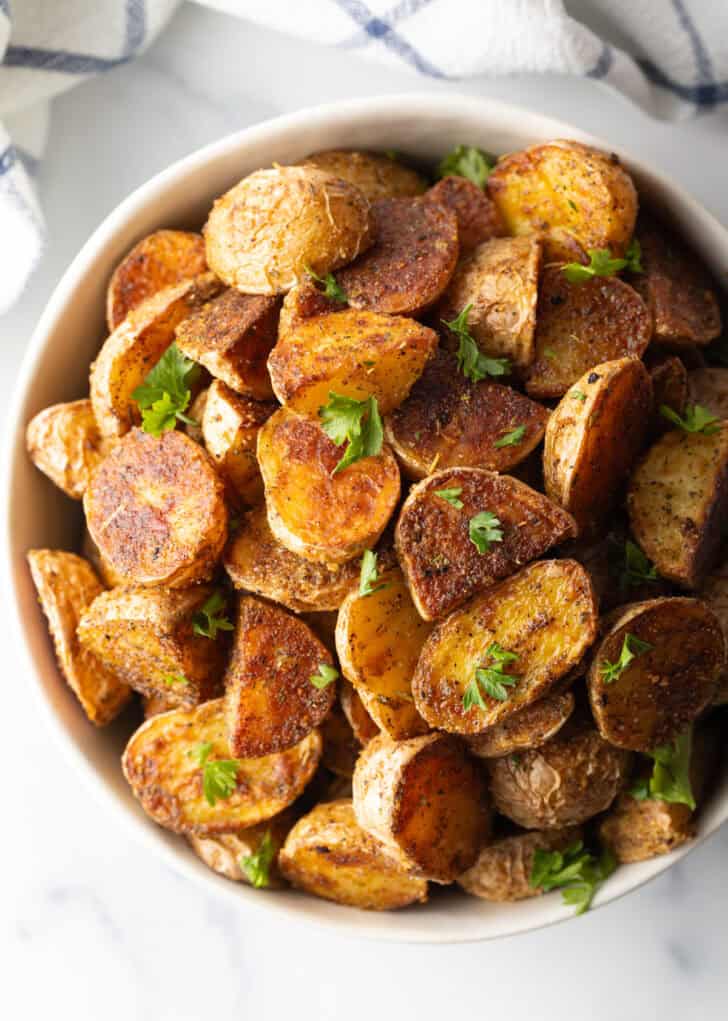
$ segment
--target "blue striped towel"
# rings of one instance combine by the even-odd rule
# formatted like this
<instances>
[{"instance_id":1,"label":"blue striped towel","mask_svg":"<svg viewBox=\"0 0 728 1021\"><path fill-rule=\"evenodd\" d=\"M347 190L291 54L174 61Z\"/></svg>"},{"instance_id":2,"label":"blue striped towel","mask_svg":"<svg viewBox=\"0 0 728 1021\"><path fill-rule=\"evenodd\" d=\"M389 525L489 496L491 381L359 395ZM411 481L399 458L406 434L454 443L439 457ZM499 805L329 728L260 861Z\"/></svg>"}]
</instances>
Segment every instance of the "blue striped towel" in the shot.
<instances>
[{"instance_id":1,"label":"blue striped towel","mask_svg":"<svg viewBox=\"0 0 728 1021\"><path fill-rule=\"evenodd\" d=\"M561 72L591 77L609 83L656 117L684 117L728 101L728 1L719 0L573 0L567 5L561 0L199 0L214 8L322 44L342 47L435 78L457 79L475 75L520 72ZM180 0L30 0L0 0L0 313L19 295L43 248L43 220L33 186L33 174L43 150L49 98L85 78L132 60L162 29Z\"/></svg>"}]
</instances>

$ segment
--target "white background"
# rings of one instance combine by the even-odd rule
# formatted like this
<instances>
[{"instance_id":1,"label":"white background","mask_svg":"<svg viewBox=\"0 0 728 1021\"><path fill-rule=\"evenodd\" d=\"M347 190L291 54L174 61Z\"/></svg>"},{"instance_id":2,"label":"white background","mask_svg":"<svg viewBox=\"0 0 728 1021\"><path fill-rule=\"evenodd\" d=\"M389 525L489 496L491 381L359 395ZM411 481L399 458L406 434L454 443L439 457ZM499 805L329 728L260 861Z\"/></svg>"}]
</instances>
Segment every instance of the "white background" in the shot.
<instances>
[{"instance_id":1,"label":"white background","mask_svg":"<svg viewBox=\"0 0 728 1021\"><path fill-rule=\"evenodd\" d=\"M2 839L0 847L0 1009L5 1019L72 1018L76 1021L185 1021L189 1019L277 1019L288 1014L307 1019L432 1018L445 1016L576 1021L723 1018L728 991L728 828L648 887L596 913L559 927L497 943L449 947L376 945L270 920L264 911L232 910L190 886L132 843L88 796L35 718L27 678L13 660L15 639L8 634L3 650L2 751ZM728 111L675 125L655 122L594 81L532 76L442 85L367 63L355 55L323 50L200 9L184 8L145 58L77 88L55 103L50 141L39 184L50 231L46 258L19 305L0 321L0 397L5 403L30 332L65 266L100 220L132 189L173 160L224 134L281 112L333 99L417 89L463 91L507 100L571 121L649 160L685 185L718 216L728 223Z\"/></svg>"}]
</instances>

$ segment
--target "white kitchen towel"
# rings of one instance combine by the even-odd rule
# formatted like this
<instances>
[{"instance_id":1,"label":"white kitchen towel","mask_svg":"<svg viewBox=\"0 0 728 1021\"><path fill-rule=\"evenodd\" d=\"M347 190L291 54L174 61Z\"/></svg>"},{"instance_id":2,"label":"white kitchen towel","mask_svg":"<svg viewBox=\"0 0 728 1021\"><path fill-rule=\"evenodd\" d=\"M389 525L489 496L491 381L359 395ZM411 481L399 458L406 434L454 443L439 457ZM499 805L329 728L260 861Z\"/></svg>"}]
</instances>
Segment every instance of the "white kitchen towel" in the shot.
<instances>
[{"instance_id":1,"label":"white kitchen towel","mask_svg":"<svg viewBox=\"0 0 728 1021\"><path fill-rule=\"evenodd\" d=\"M728 101L728 0L199 0L209 7L323 44L341 47L435 78L453 79L518 72L560 72L595 78L612 85L657 118L685 117ZM149 44L165 24L180 0L0 0L0 313L18 297L43 248L43 220L31 180L44 146L49 98L94 74L128 63Z\"/></svg>"}]
</instances>

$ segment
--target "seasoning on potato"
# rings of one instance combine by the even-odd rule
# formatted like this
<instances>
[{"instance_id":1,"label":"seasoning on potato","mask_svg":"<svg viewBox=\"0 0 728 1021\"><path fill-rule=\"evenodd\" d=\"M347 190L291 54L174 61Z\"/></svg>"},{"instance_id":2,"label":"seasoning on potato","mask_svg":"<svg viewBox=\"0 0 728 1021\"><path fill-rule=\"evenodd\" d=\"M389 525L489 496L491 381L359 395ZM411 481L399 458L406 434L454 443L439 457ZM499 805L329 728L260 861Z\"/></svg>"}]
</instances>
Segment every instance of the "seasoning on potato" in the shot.
<instances>
[{"instance_id":1,"label":"seasoning on potato","mask_svg":"<svg viewBox=\"0 0 728 1021\"><path fill-rule=\"evenodd\" d=\"M523 749L539 747L556 734L564 725L573 713L576 703L571 690L547 695L506 717L499 723L488 727L481 732L467 736L466 742L470 752L480 758L495 758L518 752Z\"/></svg>"},{"instance_id":2,"label":"seasoning on potato","mask_svg":"<svg viewBox=\"0 0 728 1021\"><path fill-rule=\"evenodd\" d=\"M494 203L482 189L472 181L460 176L451 175L445 177L426 192L424 197L426 201L432 201L448 208L456 215L459 247L461 255L468 252L483 242L506 234L506 228Z\"/></svg>"},{"instance_id":3,"label":"seasoning on potato","mask_svg":"<svg viewBox=\"0 0 728 1021\"><path fill-rule=\"evenodd\" d=\"M580 827L571 826L563 829L547 830L516 834L495 840L483 847L475 863L457 879L457 883L467 893L491 902L505 902L516 901L540 895L544 891L530 883L536 850L563 851L581 838Z\"/></svg>"},{"instance_id":4,"label":"seasoning on potato","mask_svg":"<svg viewBox=\"0 0 728 1021\"><path fill-rule=\"evenodd\" d=\"M256 456L258 431L278 406L272 401L256 401L249 397L237 394L219 380L214 380L208 390L201 422L203 442L206 450L227 486L227 491L232 503L252 506L262 501L263 485Z\"/></svg>"},{"instance_id":5,"label":"seasoning on potato","mask_svg":"<svg viewBox=\"0 0 728 1021\"><path fill-rule=\"evenodd\" d=\"M26 444L29 456L37 467L72 499L82 499L92 473L109 450L113 441L101 436L89 398L47 407L32 418L26 429Z\"/></svg>"},{"instance_id":6,"label":"seasoning on potato","mask_svg":"<svg viewBox=\"0 0 728 1021\"><path fill-rule=\"evenodd\" d=\"M308 156L299 163L303 166L311 166L344 180L357 187L369 202L384 198L415 196L425 191L427 182L421 175L404 163L385 154L367 151L345 150L325 150Z\"/></svg>"}]
</instances>

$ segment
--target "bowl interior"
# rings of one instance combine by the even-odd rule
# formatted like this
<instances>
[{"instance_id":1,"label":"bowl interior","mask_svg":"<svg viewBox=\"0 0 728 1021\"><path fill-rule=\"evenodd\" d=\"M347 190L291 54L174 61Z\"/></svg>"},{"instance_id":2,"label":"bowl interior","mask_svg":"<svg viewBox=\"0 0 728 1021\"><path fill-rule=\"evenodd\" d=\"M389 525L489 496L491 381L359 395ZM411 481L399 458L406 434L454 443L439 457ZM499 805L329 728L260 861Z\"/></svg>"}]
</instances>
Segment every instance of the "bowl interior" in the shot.
<instances>
[{"instance_id":1,"label":"bowl interior","mask_svg":"<svg viewBox=\"0 0 728 1021\"><path fill-rule=\"evenodd\" d=\"M274 161L288 163L319 149L339 147L395 149L429 162L463 141L497 154L556 137L575 138L609 148L608 144L560 122L516 108L470 97L415 95L349 102L280 118L221 140L170 167L132 194L100 226L65 273L41 319L23 363L10 415L4 466L6 568L4 574L5 594L28 657L28 670L42 710L64 749L91 787L140 838L178 870L242 907L276 911L293 920L320 922L362 935L393 940L447 942L484 939L525 931L572 916L556 894L514 904L488 904L450 890L434 888L429 905L386 914L366 913L287 891L264 895L213 874L194 855L183 840L159 828L142 813L123 779L118 759L137 718L130 712L101 732L89 725L60 677L26 564L24 553L31 547L79 548L81 529L81 510L32 467L24 452L24 429L29 418L48 404L84 396L88 390L88 368L105 336L104 317L106 283L115 264L139 238L159 227L201 227L213 199L249 172ZM641 190L665 208L718 275L728 266L728 234L703 208L660 175L623 155ZM689 847L650 861L618 869L594 902L601 905L645 882L688 852ZM700 818L700 839L716 829L728 815L728 777L724 776Z\"/></svg>"}]
</instances>

